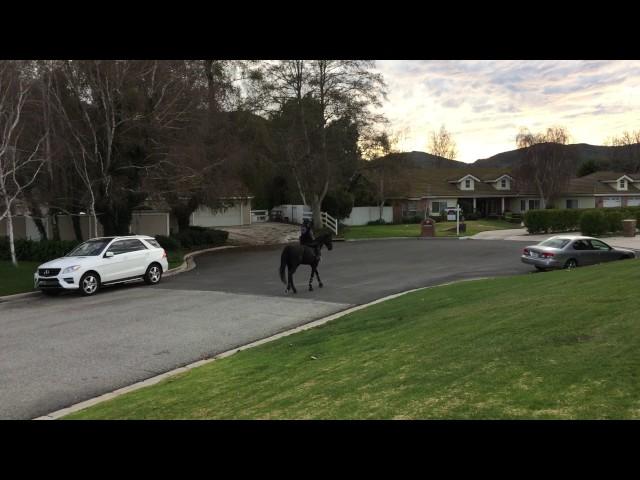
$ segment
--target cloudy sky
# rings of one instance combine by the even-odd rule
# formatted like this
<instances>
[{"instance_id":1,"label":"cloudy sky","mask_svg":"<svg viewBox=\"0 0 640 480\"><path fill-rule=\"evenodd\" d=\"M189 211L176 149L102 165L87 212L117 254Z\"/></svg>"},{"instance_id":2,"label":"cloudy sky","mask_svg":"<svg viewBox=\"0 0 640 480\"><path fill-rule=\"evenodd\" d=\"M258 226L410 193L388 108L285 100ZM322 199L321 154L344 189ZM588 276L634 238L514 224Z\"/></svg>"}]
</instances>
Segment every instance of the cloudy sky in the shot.
<instances>
[{"instance_id":1,"label":"cloudy sky","mask_svg":"<svg viewBox=\"0 0 640 480\"><path fill-rule=\"evenodd\" d=\"M391 129L401 134L400 148L405 151L426 151L429 133L444 124L453 135L458 147L458 160L470 162L502 152L515 149L515 137L522 126L536 132L555 125L565 126L571 135L571 143L586 143L602 145L609 136L621 134L625 130L640 130L640 61L476 61L394 61L376 61L376 67L384 76L388 86L388 98L384 105L383 111L391 122Z\"/></svg>"}]
</instances>

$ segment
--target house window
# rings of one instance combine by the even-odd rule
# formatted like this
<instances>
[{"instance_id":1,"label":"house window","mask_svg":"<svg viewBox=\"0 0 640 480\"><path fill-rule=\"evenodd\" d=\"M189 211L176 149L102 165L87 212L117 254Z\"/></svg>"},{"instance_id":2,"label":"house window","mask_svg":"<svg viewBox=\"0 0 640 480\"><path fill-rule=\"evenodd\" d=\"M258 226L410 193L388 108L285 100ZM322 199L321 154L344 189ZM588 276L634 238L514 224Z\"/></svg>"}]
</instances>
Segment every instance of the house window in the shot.
<instances>
[{"instance_id":1,"label":"house window","mask_svg":"<svg viewBox=\"0 0 640 480\"><path fill-rule=\"evenodd\" d=\"M470 189L471 187L471 180L469 179L465 179L465 189Z\"/></svg>"},{"instance_id":2,"label":"house window","mask_svg":"<svg viewBox=\"0 0 640 480\"><path fill-rule=\"evenodd\" d=\"M531 199L530 201L529 199L529 210L538 209L540 208L540 200L536 199L535 200Z\"/></svg>"},{"instance_id":3,"label":"house window","mask_svg":"<svg viewBox=\"0 0 640 480\"><path fill-rule=\"evenodd\" d=\"M433 201L432 203L431 201L431 212L434 213L438 213L442 211L446 206L446 202Z\"/></svg>"},{"instance_id":4,"label":"house window","mask_svg":"<svg viewBox=\"0 0 640 480\"><path fill-rule=\"evenodd\" d=\"M501 188L506 189L507 187L507 182L506 178L502 178L504 179L501 179Z\"/></svg>"},{"instance_id":5,"label":"house window","mask_svg":"<svg viewBox=\"0 0 640 480\"><path fill-rule=\"evenodd\" d=\"M569 209L575 209L579 208L578 205L578 200L574 199L567 199L566 202L566 208Z\"/></svg>"},{"instance_id":6,"label":"house window","mask_svg":"<svg viewBox=\"0 0 640 480\"><path fill-rule=\"evenodd\" d=\"M413 216L417 215L417 201L408 201L407 204L407 216Z\"/></svg>"},{"instance_id":7,"label":"house window","mask_svg":"<svg viewBox=\"0 0 640 480\"><path fill-rule=\"evenodd\" d=\"M620 179L619 182L619 190L627 190L627 186L626 179Z\"/></svg>"},{"instance_id":8,"label":"house window","mask_svg":"<svg viewBox=\"0 0 640 480\"><path fill-rule=\"evenodd\" d=\"M520 200L520 211L522 212L526 211L526 200Z\"/></svg>"}]
</instances>

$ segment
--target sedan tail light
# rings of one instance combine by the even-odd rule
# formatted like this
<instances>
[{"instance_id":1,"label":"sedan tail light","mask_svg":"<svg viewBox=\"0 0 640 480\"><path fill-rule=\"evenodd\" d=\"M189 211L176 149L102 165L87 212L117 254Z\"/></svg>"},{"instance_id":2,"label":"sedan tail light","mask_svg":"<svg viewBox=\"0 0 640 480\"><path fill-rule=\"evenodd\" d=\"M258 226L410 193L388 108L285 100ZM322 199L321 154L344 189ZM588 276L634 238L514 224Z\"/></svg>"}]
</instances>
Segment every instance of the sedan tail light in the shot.
<instances>
[{"instance_id":1,"label":"sedan tail light","mask_svg":"<svg viewBox=\"0 0 640 480\"><path fill-rule=\"evenodd\" d=\"M167 255L166 250L163 249L163 258L167 258Z\"/></svg>"},{"instance_id":2,"label":"sedan tail light","mask_svg":"<svg viewBox=\"0 0 640 480\"><path fill-rule=\"evenodd\" d=\"M529 250L530 249L526 248L523 250L523 254L525 255L529 255Z\"/></svg>"}]
</instances>

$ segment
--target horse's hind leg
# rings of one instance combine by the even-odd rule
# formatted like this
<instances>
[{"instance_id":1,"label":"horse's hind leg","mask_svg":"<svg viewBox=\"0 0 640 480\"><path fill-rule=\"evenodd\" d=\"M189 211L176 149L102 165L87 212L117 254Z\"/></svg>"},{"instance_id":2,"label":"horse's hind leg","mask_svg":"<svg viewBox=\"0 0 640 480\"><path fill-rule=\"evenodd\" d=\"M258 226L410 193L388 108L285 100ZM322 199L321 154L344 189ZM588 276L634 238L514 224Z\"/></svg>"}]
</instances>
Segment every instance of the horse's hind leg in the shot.
<instances>
[{"instance_id":1,"label":"horse's hind leg","mask_svg":"<svg viewBox=\"0 0 640 480\"><path fill-rule=\"evenodd\" d=\"M321 282L317 268L314 269L318 282L320 288L324 287L323 286L323 283ZM312 275L313 277L313 273L312 271Z\"/></svg>"},{"instance_id":2,"label":"horse's hind leg","mask_svg":"<svg viewBox=\"0 0 640 480\"><path fill-rule=\"evenodd\" d=\"M311 268L311 275L309 281L309 291L313 291L312 283L314 276L315 269L312 265Z\"/></svg>"}]
</instances>

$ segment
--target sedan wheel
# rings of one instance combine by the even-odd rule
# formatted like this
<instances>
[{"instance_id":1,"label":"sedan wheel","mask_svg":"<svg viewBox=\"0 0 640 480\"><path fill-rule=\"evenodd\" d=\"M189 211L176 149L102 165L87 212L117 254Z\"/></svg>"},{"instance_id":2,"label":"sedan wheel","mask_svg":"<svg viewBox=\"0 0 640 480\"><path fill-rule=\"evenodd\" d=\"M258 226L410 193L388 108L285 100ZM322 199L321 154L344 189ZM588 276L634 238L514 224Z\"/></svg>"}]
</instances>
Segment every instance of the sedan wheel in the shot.
<instances>
[{"instance_id":1,"label":"sedan wheel","mask_svg":"<svg viewBox=\"0 0 640 480\"><path fill-rule=\"evenodd\" d=\"M148 268L144 278L145 282L150 285L156 284L160 282L162 275L162 271L161 267L157 264L151 264Z\"/></svg>"},{"instance_id":2,"label":"sedan wheel","mask_svg":"<svg viewBox=\"0 0 640 480\"><path fill-rule=\"evenodd\" d=\"M569 270L573 269L577 267L577 263L575 259L569 259L565 264L564 268Z\"/></svg>"},{"instance_id":3,"label":"sedan wheel","mask_svg":"<svg viewBox=\"0 0 640 480\"><path fill-rule=\"evenodd\" d=\"M98 277L95 273L89 272L81 277L80 284L80 289L82 294L86 296L90 296L96 293L99 287L99 281Z\"/></svg>"}]
</instances>

